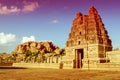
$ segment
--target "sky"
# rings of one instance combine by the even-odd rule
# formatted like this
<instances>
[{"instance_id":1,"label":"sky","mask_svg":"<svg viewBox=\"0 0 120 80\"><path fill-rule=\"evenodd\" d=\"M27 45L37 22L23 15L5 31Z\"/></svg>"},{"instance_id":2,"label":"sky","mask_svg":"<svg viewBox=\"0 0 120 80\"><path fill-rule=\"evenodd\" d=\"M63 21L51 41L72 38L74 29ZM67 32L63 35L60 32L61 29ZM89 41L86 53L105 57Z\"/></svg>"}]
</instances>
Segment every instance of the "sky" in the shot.
<instances>
[{"instance_id":1,"label":"sky","mask_svg":"<svg viewBox=\"0 0 120 80\"><path fill-rule=\"evenodd\" d=\"M88 14L88 11L91 6L94 6L97 10L101 17L106 29L107 29L109 36L112 41L113 48L119 47L120 49L120 35L119 37L120 31L120 4L119 6L120 0L0 0L0 52L5 52L9 53L13 51L17 45L28 41L51 41L56 45L64 49L68 35L72 26L72 22L78 12L80 12L84 14Z\"/></svg>"}]
</instances>

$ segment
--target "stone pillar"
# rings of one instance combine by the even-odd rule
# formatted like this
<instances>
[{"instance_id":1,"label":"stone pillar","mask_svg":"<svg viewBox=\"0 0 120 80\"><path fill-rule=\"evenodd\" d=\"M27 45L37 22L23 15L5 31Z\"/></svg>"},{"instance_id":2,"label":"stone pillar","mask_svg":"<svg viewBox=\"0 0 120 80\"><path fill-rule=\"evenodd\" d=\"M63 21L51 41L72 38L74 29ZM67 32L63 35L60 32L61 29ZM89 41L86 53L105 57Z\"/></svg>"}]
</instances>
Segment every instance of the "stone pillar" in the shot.
<instances>
[{"instance_id":1,"label":"stone pillar","mask_svg":"<svg viewBox=\"0 0 120 80\"><path fill-rule=\"evenodd\" d=\"M48 59L49 62L47 63L50 63L50 56Z\"/></svg>"},{"instance_id":2,"label":"stone pillar","mask_svg":"<svg viewBox=\"0 0 120 80\"><path fill-rule=\"evenodd\" d=\"M78 56L77 58L77 50L75 50L75 68L77 68L77 62L78 64L77 60Z\"/></svg>"},{"instance_id":3,"label":"stone pillar","mask_svg":"<svg viewBox=\"0 0 120 80\"><path fill-rule=\"evenodd\" d=\"M58 56L58 63L60 63L62 61L60 56L59 58Z\"/></svg>"},{"instance_id":4,"label":"stone pillar","mask_svg":"<svg viewBox=\"0 0 120 80\"><path fill-rule=\"evenodd\" d=\"M47 63L49 63L49 56L47 59Z\"/></svg>"},{"instance_id":5,"label":"stone pillar","mask_svg":"<svg viewBox=\"0 0 120 80\"><path fill-rule=\"evenodd\" d=\"M52 63L54 63L54 57L52 55Z\"/></svg>"},{"instance_id":6,"label":"stone pillar","mask_svg":"<svg viewBox=\"0 0 120 80\"><path fill-rule=\"evenodd\" d=\"M0 62L1 64L2 60L0 57Z\"/></svg>"},{"instance_id":7,"label":"stone pillar","mask_svg":"<svg viewBox=\"0 0 120 80\"><path fill-rule=\"evenodd\" d=\"M52 63L52 57L50 57L50 63Z\"/></svg>"},{"instance_id":8,"label":"stone pillar","mask_svg":"<svg viewBox=\"0 0 120 80\"><path fill-rule=\"evenodd\" d=\"M47 57L44 62L47 63Z\"/></svg>"},{"instance_id":9,"label":"stone pillar","mask_svg":"<svg viewBox=\"0 0 120 80\"><path fill-rule=\"evenodd\" d=\"M56 57L56 63L58 63L58 57Z\"/></svg>"}]
</instances>

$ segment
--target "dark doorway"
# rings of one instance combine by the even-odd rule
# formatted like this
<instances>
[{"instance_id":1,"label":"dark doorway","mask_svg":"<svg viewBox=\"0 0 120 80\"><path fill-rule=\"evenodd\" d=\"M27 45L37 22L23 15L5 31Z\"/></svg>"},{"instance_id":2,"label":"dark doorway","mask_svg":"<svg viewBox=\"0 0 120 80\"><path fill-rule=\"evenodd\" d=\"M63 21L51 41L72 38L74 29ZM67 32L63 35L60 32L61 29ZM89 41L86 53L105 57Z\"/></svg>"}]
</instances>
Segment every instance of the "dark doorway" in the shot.
<instances>
[{"instance_id":1,"label":"dark doorway","mask_svg":"<svg viewBox=\"0 0 120 80\"><path fill-rule=\"evenodd\" d=\"M74 68L82 68L82 64L83 54L83 49L75 49L75 57L74 64Z\"/></svg>"}]
</instances>

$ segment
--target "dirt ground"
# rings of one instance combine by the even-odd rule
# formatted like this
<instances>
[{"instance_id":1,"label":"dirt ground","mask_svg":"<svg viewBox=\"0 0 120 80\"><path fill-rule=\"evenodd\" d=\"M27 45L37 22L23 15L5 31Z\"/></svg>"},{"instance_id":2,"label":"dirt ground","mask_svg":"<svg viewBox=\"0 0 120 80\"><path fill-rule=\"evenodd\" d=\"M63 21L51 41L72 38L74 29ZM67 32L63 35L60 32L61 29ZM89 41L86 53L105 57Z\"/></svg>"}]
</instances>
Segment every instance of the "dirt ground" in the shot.
<instances>
[{"instance_id":1,"label":"dirt ground","mask_svg":"<svg viewBox=\"0 0 120 80\"><path fill-rule=\"evenodd\" d=\"M120 80L120 71L102 71L84 70L74 69L70 70L60 69L0 69L0 80Z\"/></svg>"}]
</instances>

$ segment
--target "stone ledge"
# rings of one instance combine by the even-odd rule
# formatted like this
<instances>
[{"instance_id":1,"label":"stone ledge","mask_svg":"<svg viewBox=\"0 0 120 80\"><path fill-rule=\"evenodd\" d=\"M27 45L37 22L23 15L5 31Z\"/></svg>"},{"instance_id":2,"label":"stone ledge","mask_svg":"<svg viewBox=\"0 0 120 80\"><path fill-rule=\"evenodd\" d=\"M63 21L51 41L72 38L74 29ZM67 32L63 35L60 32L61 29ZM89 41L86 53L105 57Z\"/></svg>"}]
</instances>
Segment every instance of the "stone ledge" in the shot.
<instances>
[{"instance_id":1,"label":"stone ledge","mask_svg":"<svg viewBox=\"0 0 120 80\"><path fill-rule=\"evenodd\" d=\"M60 68L60 64L58 63L13 63L13 65L11 66L15 67L19 67L32 68L50 68L59 69Z\"/></svg>"}]
</instances>

